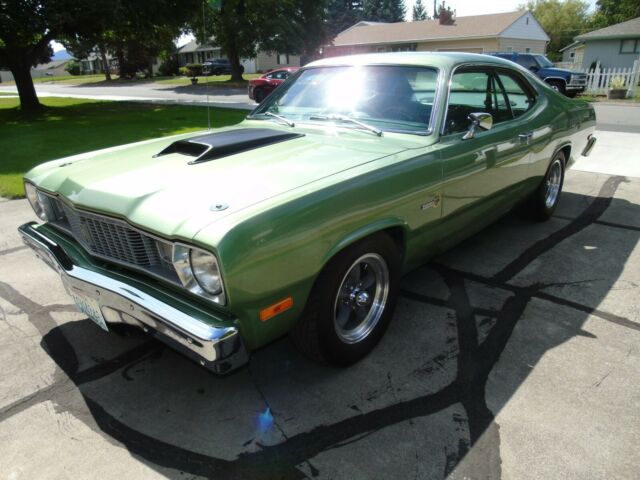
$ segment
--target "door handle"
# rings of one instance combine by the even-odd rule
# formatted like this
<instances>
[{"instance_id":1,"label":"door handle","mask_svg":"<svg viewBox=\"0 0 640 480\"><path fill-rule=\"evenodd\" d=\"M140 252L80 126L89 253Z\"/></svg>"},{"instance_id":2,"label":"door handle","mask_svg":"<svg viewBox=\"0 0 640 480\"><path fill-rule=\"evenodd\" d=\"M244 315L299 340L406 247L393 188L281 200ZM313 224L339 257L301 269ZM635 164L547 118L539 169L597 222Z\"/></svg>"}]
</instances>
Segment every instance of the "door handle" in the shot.
<instances>
[{"instance_id":1,"label":"door handle","mask_svg":"<svg viewBox=\"0 0 640 480\"><path fill-rule=\"evenodd\" d=\"M518 135L518 138L521 143L524 143L529 144L532 138L533 134L532 130L528 132L525 132Z\"/></svg>"}]
</instances>

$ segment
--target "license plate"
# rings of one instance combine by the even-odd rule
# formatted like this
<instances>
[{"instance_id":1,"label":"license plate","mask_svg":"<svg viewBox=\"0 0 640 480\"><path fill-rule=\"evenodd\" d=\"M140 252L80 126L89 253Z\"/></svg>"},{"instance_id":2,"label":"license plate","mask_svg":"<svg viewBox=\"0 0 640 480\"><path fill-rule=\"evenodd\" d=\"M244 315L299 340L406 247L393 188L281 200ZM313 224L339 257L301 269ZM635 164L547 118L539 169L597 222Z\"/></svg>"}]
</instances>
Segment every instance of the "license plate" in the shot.
<instances>
[{"instance_id":1,"label":"license plate","mask_svg":"<svg viewBox=\"0 0 640 480\"><path fill-rule=\"evenodd\" d=\"M101 311L97 300L77 294L76 292L72 292L71 295L76 304L77 308L101 328L108 332L108 328Z\"/></svg>"}]
</instances>

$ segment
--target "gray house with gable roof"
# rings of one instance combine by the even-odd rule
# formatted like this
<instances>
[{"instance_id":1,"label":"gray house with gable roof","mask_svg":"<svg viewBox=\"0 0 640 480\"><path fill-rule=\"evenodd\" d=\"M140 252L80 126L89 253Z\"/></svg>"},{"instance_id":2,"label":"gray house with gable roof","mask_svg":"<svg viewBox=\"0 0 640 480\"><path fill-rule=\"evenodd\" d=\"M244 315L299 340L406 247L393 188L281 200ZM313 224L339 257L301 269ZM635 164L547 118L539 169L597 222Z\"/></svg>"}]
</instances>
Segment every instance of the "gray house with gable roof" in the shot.
<instances>
[{"instance_id":1,"label":"gray house with gable roof","mask_svg":"<svg viewBox=\"0 0 640 480\"><path fill-rule=\"evenodd\" d=\"M640 58L640 17L634 19L580 35L576 37L574 42L560 51L563 55L563 62L569 62L577 64L584 69L588 69L598 61L602 68L631 68L636 60Z\"/></svg>"}]
</instances>

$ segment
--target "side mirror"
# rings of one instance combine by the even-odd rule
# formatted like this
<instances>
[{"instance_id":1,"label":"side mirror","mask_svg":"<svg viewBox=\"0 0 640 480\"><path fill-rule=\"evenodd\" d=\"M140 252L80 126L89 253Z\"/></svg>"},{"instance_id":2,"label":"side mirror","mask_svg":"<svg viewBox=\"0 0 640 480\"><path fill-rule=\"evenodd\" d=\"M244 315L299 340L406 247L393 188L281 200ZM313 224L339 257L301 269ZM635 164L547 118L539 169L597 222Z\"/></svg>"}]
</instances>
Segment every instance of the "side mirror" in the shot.
<instances>
[{"instance_id":1,"label":"side mirror","mask_svg":"<svg viewBox=\"0 0 640 480\"><path fill-rule=\"evenodd\" d=\"M491 129L493 125L493 119L491 114L483 112L470 113L468 117L471 123L468 130L462 138L464 140L473 139L478 131L486 131Z\"/></svg>"}]
</instances>

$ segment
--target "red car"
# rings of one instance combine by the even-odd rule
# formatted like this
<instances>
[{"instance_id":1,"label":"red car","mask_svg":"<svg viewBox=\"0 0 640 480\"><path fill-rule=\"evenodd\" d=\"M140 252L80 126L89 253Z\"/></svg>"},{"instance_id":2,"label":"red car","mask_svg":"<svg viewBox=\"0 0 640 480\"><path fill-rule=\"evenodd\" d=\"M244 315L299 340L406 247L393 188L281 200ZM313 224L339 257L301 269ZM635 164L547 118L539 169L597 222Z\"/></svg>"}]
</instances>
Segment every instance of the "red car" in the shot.
<instances>
[{"instance_id":1,"label":"red car","mask_svg":"<svg viewBox=\"0 0 640 480\"><path fill-rule=\"evenodd\" d=\"M285 68L273 69L258 78L249 81L248 92L249 97L259 103L261 103L266 97L289 77L293 73L297 71L300 67L287 67Z\"/></svg>"}]
</instances>

